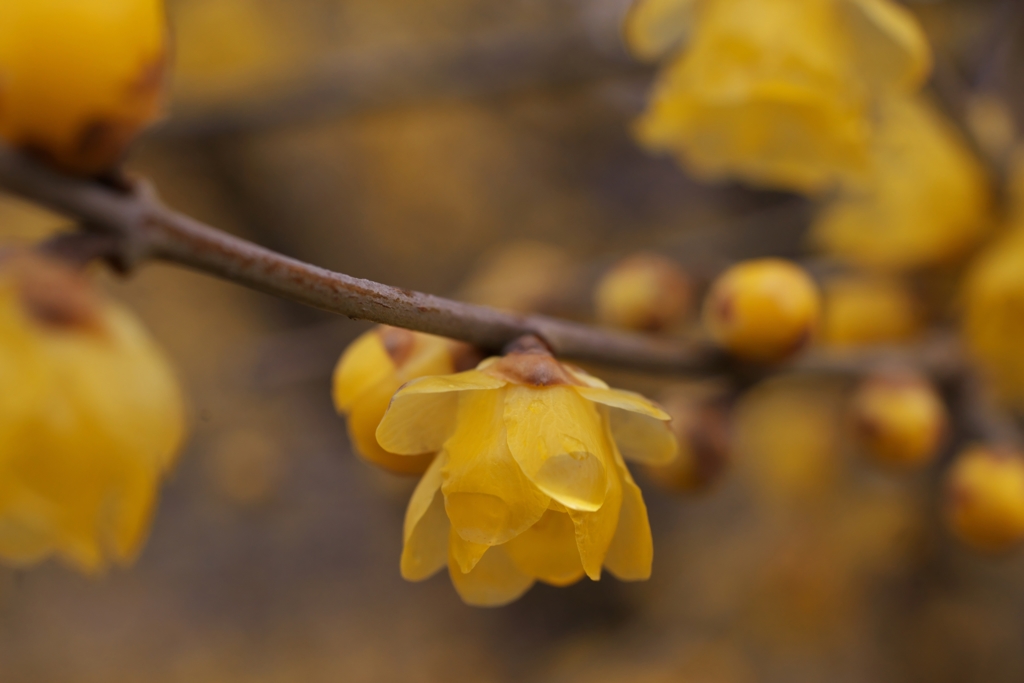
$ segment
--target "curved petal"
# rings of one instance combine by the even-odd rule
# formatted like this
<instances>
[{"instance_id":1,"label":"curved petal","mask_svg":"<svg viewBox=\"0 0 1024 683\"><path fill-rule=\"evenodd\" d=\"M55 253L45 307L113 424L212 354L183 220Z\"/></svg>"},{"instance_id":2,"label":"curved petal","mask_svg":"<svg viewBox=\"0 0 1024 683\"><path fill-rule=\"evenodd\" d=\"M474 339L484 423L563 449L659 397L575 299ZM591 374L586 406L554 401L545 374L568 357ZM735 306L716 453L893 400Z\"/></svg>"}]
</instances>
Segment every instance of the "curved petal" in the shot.
<instances>
[{"instance_id":1,"label":"curved petal","mask_svg":"<svg viewBox=\"0 0 1024 683\"><path fill-rule=\"evenodd\" d=\"M404 541L400 565L402 577L412 582L423 580L432 575L446 564L448 555L449 525L440 491L441 481L441 469L444 463L443 453L437 457L426 472L414 491L406 511L403 533Z\"/></svg>"},{"instance_id":2,"label":"curved petal","mask_svg":"<svg viewBox=\"0 0 1024 683\"><path fill-rule=\"evenodd\" d=\"M336 409L340 412L349 412L358 398L365 392L394 373L395 367L375 328L357 338L343 353L334 370L332 382L332 393Z\"/></svg>"},{"instance_id":3,"label":"curved petal","mask_svg":"<svg viewBox=\"0 0 1024 683\"><path fill-rule=\"evenodd\" d=\"M650 577L653 558L653 542L646 507L640 490L633 480L624 463L619 458L617 464L623 480L622 505L617 528L604 560L604 566L617 578L624 581L646 580Z\"/></svg>"},{"instance_id":4,"label":"curved petal","mask_svg":"<svg viewBox=\"0 0 1024 683\"><path fill-rule=\"evenodd\" d=\"M456 430L443 449L448 458L443 470L442 490L449 519L462 538L473 543L497 545L505 542L532 526L547 510L551 499L528 480L508 448L504 419L505 390L466 392L460 396Z\"/></svg>"},{"instance_id":5,"label":"curved petal","mask_svg":"<svg viewBox=\"0 0 1024 683\"><path fill-rule=\"evenodd\" d=\"M364 459L374 464L400 474L418 474L424 472L430 464L437 450L411 455L400 455L386 451L379 444L376 437L377 430L397 385L392 377L375 385L361 395L359 399L352 407L346 418L349 437L356 453Z\"/></svg>"},{"instance_id":6,"label":"curved petal","mask_svg":"<svg viewBox=\"0 0 1024 683\"><path fill-rule=\"evenodd\" d=\"M850 41L865 77L875 84L882 86L909 90L917 87L926 80L932 65L932 54L926 37L920 25L909 11L890 0L846 0L840 4L843 8L844 25L850 33Z\"/></svg>"},{"instance_id":7,"label":"curved petal","mask_svg":"<svg viewBox=\"0 0 1024 683\"><path fill-rule=\"evenodd\" d=\"M694 18L695 0L641 0L634 4L625 20L625 38L630 51L638 58L651 61L661 58L671 51L683 45L690 33Z\"/></svg>"},{"instance_id":8,"label":"curved petal","mask_svg":"<svg viewBox=\"0 0 1024 683\"><path fill-rule=\"evenodd\" d=\"M507 604L519 598L533 585L534 580L519 569L511 559L503 546L495 546L485 553L473 570L467 573L462 572L454 558L449 558L449 571L453 585L463 601L470 605L484 607L495 607Z\"/></svg>"},{"instance_id":9,"label":"curved petal","mask_svg":"<svg viewBox=\"0 0 1024 683\"><path fill-rule=\"evenodd\" d=\"M465 540L452 528L449 534L449 551L450 555L462 573L468 573L472 571L486 552L491 546L485 544L473 543Z\"/></svg>"},{"instance_id":10,"label":"curved petal","mask_svg":"<svg viewBox=\"0 0 1024 683\"><path fill-rule=\"evenodd\" d=\"M614 439L625 458L650 465L664 465L673 461L677 454L678 446L676 438L668 425L669 415L653 402L638 394L620 390L606 390L585 387L576 389L584 398L609 407L609 418Z\"/></svg>"},{"instance_id":11,"label":"curved petal","mask_svg":"<svg viewBox=\"0 0 1024 683\"><path fill-rule=\"evenodd\" d=\"M539 388L513 385L508 388L504 411L504 421L508 434L509 449L527 477L542 491L570 509L594 511L603 504L608 487L609 474L605 465L611 461L606 441L602 437L601 419L595 407L575 392L576 387L556 386Z\"/></svg>"},{"instance_id":12,"label":"curved petal","mask_svg":"<svg viewBox=\"0 0 1024 683\"><path fill-rule=\"evenodd\" d=\"M565 370L575 379L585 386L596 388L608 389L609 385L602 380L573 365L562 363Z\"/></svg>"},{"instance_id":13,"label":"curved petal","mask_svg":"<svg viewBox=\"0 0 1024 683\"><path fill-rule=\"evenodd\" d=\"M597 511L589 512L569 509L567 513L574 525L576 542L582 565L588 577L595 581L600 579L602 567L609 547L617 529L622 502L622 486L618 472L612 469L608 478L609 484L604 503Z\"/></svg>"},{"instance_id":14,"label":"curved petal","mask_svg":"<svg viewBox=\"0 0 1024 683\"><path fill-rule=\"evenodd\" d=\"M574 524L567 514L549 509L540 520L532 527L507 543L504 547L515 564L525 573L546 583L557 586L565 586L576 582L583 576L584 572L576 542Z\"/></svg>"},{"instance_id":15,"label":"curved petal","mask_svg":"<svg viewBox=\"0 0 1024 683\"><path fill-rule=\"evenodd\" d=\"M376 431L377 442L387 451L404 455L414 455L438 451L454 430L458 392L470 390L497 389L505 385L503 381L477 371L473 370L451 375L425 377L408 382L393 397L387 410Z\"/></svg>"}]
</instances>

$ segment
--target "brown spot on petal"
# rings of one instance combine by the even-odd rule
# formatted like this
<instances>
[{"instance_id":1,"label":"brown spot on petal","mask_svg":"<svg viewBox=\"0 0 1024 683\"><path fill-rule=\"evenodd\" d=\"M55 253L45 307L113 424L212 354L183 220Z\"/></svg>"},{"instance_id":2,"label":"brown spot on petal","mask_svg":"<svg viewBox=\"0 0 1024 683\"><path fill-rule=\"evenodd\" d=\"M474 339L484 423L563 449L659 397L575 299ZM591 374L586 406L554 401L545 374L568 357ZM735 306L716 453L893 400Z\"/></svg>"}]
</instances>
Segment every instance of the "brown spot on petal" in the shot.
<instances>
[{"instance_id":1,"label":"brown spot on petal","mask_svg":"<svg viewBox=\"0 0 1024 683\"><path fill-rule=\"evenodd\" d=\"M381 326L377 332L389 356L397 367L402 367L412 354L416 343L416 338L414 333L406 329L387 326Z\"/></svg>"},{"instance_id":2,"label":"brown spot on petal","mask_svg":"<svg viewBox=\"0 0 1024 683\"><path fill-rule=\"evenodd\" d=\"M486 372L516 384L531 386L557 386L564 385L583 386L583 384L569 373L565 367L546 351L530 351L519 353L510 353L493 365L487 368Z\"/></svg>"}]
</instances>

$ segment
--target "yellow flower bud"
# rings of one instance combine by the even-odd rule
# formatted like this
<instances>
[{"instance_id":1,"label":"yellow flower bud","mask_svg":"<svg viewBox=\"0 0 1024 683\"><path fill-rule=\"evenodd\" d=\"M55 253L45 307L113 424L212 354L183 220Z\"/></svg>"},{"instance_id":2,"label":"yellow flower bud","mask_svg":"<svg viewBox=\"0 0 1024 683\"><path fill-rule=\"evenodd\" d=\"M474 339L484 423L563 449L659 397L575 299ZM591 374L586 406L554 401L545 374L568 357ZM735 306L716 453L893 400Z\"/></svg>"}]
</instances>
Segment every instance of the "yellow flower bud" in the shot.
<instances>
[{"instance_id":1,"label":"yellow flower bud","mask_svg":"<svg viewBox=\"0 0 1024 683\"><path fill-rule=\"evenodd\" d=\"M37 153L63 169L90 175L107 170L117 163L134 137L161 112L167 53L164 12L161 0L5 0L0 6L0 136L10 144Z\"/></svg>"},{"instance_id":2,"label":"yellow flower bud","mask_svg":"<svg viewBox=\"0 0 1024 683\"><path fill-rule=\"evenodd\" d=\"M920 316L918 303L905 283L899 279L880 276L843 276L829 279L824 286L824 308L820 339L827 345L839 347L850 347L904 342L914 337L920 330Z\"/></svg>"},{"instance_id":3,"label":"yellow flower bud","mask_svg":"<svg viewBox=\"0 0 1024 683\"><path fill-rule=\"evenodd\" d=\"M638 331L658 331L668 329L682 322L690 311L692 303L692 294L690 282L684 271L675 262L655 254L640 253L620 261L602 277L595 290L595 304L598 320L607 325Z\"/></svg>"},{"instance_id":4,"label":"yellow flower bud","mask_svg":"<svg viewBox=\"0 0 1024 683\"><path fill-rule=\"evenodd\" d=\"M98 571L111 561L132 562L146 536L158 493L159 482L172 464L184 436L184 402L170 366L140 324L126 310L102 298L82 276L57 263L34 256L13 256L0 265L0 382L6 389L0 393L0 558L22 565L55 553L85 571Z\"/></svg>"},{"instance_id":5,"label":"yellow flower bud","mask_svg":"<svg viewBox=\"0 0 1024 683\"><path fill-rule=\"evenodd\" d=\"M723 407L690 392L679 391L670 393L662 398L661 404L672 419L670 426L679 444L679 453L673 461L666 465L648 465L644 467L645 473L656 483L668 490L683 493L705 492L718 482L729 464L730 456L729 447L730 443L728 422Z\"/></svg>"},{"instance_id":6,"label":"yellow flower bud","mask_svg":"<svg viewBox=\"0 0 1024 683\"><path fill-rule=\"evenodd\" d=\"M795 264L780 259L759 259L734 265L716 279L704 303L703 318L706 328L714 341L741 358L761 362L779 361L801 349L810 339L817 323L820 305L817 289L810 277Z\"/></svg>"},{"instance_id":7,"label":"yellow flower bud","mask_svg":"<svg viewBox=\"0 0 1024 683\"><path fill-rule=\"evenodd\" d=\"M896 467L913 468L924 466L934 460L946 431L947 417L945 406L933 386L922 377L911 374L877 375L864 381L857 389L852 399L851 412L856 433L868 453L880 463Z\"/></svg>"},{"instance_id":8,"label":"yellow flower bud","mask_svg":"<svg viewBox=\"0 0 1024 683\"><path fill-rule=\"evenodd\" d=\"M610 389L602 381L557 361L539 347L525 348L501 358L486 359L474 370L446 376L426 377L408 383L396 393L376 433L381 446L397 455L439 451L414 493L406 513L401 571L406 580L423 580L447 565L454 587L467 604L493 607L517 599L537 580L561 587L587 576L597 581L604 567L621 580L643 580L650 575L653 548L646 510L640 490L632 480L623 458L664 465L675 456L676 441L665 423L670 416L638 394Z\"/></svg>"},{"instance_id":9,"label":"yellow flower bud","mask_svg":"<svg viewBox=\"0 0 1024 683\"><path fill-rule=\"evenodd\" d=\"M1024 463L1018 454L993 450L976 446L959 456L948 474L947 485L947 518L953 532L966 543L978 549L992 552L1005 550L1019 543L1024 537Z\"/></svg>"},{"instance_id":10,"label":"yellow flower bud","mask_svg":"<svg viewBox=\"0 0 1024 683\"><path fill-rule=\"evenodd\" d=\"M339 360L333 375L333 398L336 409L346 416L349 436L356 453L369 462L400 474L423 474L433 459L436 449L409 456L397 456L382 449L376 439L376 430L395 392L408 381L425 376L451 373L476 361L480 357L467 345L438 337L381 325L362 335L349 346Z\"/></svg>"}]
</instances>

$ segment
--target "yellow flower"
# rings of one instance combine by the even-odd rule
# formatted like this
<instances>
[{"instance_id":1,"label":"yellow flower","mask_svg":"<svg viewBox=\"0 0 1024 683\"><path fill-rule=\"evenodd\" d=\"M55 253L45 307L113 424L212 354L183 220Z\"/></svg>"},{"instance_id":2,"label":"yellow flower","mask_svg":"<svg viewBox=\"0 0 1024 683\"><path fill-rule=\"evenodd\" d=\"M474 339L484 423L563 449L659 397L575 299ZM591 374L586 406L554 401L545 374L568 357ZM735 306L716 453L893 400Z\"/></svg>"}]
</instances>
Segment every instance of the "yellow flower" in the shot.
<instances>
[{"instance_id":1,"label":"yellow flower","mask_svg":"<svg viewBox=\"0 0 1024 683\"><path fill-rule=\"evenodd\" d=\"M452 373L480 359L467 345L443 338L380 325L362 335L347 348L335 368L333 380L333 398L337 410L346 416L350 439L357 453L371 463L401 474L422 474L430 464L437 449L410 456L397 456L382 449L377 441L376 430L395 392L406 382L425 376Z\"/></svg>"},{"instance_id":2,"label":"yellow flower","mask_svg":"<svg viewBox=\"0 0 1024 683\"><path fill-rule=\"evenodd\" d=\"M0 5L0 133L10 144L37 152L67 170L90 174L104 171L116 164L135 135L158 115L161 109L167 52L164 12L161 0L4 0Z\"/></svg>"},{"instance_id":3,"label":"yellow flower","mask_svg":"<svg viewBox=\"0 0 1024 683\"><path fill-rule=\"evenodd\" d=\"M597 581L603 567L622 580L641 580L649 577L653 552L650 530L642 495L625 466L623 456L643 462L665 464L675 456L676 442L666 423L670 416L640 395L612 389L598 379L556 361L545 350L528 349L482 362L477 369L453 375L423 378L406 384L395 396L376 434L381 445L392 453L405 454L440 451L414 493L406 513L401 571L406 580L423 580L447 564L454 587L466 603L493 607L517 599L537 580L562 587L587 576Z\"/></svg>"},{"instance_id":4,"label":"yellow flower","mask_svg":"<svg viewBox=\"0 0 1024 683\"><path fill-rule=\"evenodd\" d=\"M825 344L838 347L851 347L867 345L905 342L917 335L921 327L919 305L907 285L901 280L890 277L864 274L840 276L829 279L824 286L824 313L821 328L821 338Z\"/></svg>"},{"instance_id":5,"label":"yellow flower","mask_svg":"<svg viewBox=\"0 0 1024 683\"><path fill-rule=\"evenodd\" d=\"M948 122L922 98L894 97L885 99L879 110L880 122L873 144L871 171L864 184L849 187L820 214L813 228L814 241L828 253L861 266L901 269L943 264L962 256L984 236L989 224L990 198L988 180L984 170Z\"/></svg>"},{"instance_id":6,"label":"yellow flower","mask_svg":"<svg viewBox=\"0 0 1024 683\"><path fill-rule=\"evenodd\" d=\"M659 78L650 106L637 125L638 139L650 149L676 153L692 173L711 180L735 177L763 186L813 193L866 170L872 126L871 105L879 93L919 88L930 68L931 56L925 37L911 15L887 0L644 0L629 17L626 28L627 41L639 56L650 58L665 54L689 38L687 46Z\"/></svg>"},{"instance_id":7,"label":"yellow flower","mask_svg":"<svg viewBox=\"0 0 1024 683\"><path fill-rule=\"evenodd\" d=\"M981 254L970 267L964 280L963 301L963 333L969 348L984 370L1003 400L1014 403L1018 406L1024 405L1024 355L1021 351L1024 340L1024 228L1016 227Z\"/></svg>"},{"instance_id":8,"label":"yellow flower","mask_svg":"<svg viewBox=\"0 0 1024 683\"><path fill-rule=\"evenodd\" d=\"M184 435L184 402L170 366L136 319L121 307L101 298L80 275L48 260L28 255L11 257L0 266L0 410L0 558L19 564L32 563L54 553L85 571L100 571L109 561L132 562L146 536L157 498L159 481L172 465Z\"/></svg>"},{"instance_id":9,"label":"yellow flower","mask_svg":"<svg viewBox=\"0 0 1024 683\"><path fill-rule=\"evenodd\" d=\"M964 542L980 550L991 552L1004 551L1024 540L1024 462L1019 453L991 449L974 445L959 455L947 474L946 517L952 531Z\"/></svg>"}]
</instances>

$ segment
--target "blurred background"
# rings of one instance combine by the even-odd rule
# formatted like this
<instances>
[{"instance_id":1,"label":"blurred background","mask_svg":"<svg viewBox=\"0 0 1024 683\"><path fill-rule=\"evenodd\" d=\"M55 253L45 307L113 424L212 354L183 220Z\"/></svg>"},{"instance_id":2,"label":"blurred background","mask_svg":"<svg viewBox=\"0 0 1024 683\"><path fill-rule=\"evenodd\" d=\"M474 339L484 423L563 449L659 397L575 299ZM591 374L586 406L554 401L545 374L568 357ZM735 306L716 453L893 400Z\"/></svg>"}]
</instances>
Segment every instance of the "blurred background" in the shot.
<instances>
[{"instance_id":1,"label":"blurred background","mask_svg":"<svg viewBox=\"0 0 1024 683\"><path fill-rule=\"evenodd\" d=\"M126 282L107 277L109 289L136 309L176 363L191 400L192 438L165 490L149 542L135 567L90 580L52 562L23 573L0 567L0 681L7 683L434 681L676 681L688 683L819 682L1018 683L1024 679L1024 558L978 556L956 544L940 527L935 473L892 477L852 455L841 437L840 385L822 379L782 378L760 385L738 407L735 466L708 496L678 497L641 480L655 538L654 576L646 583L622 584L609 577L561 589L539 585L507 608L484 610L463 606L443 573L422 584L405 583L398 574L403 513L415 481L379 472L354 457L329 397L330 370L345 345L368 327L169 266L150 265ZM640 248L668 255L702 277L741 257L803 254L811 207L797 196L694 182L672 159L645 154L632 140L629 127L645 103L655 71L628 58L619 35L628 0L170 0L176 44L174 94L169 117L137 148L130 167L152 177L170 205L239 235L325 267L415 290L494 301L486 279L495 269L561 278L541 287L544 301L521 304L583 319L591 317L589 292L595 278L616 259ZM974 0L910 2L951 73L972 74L1002 3ZM0 221L6 237L30 242L62 226L61 219L2 197ZM603 372L609 382L659 396L664 380ZM1019 82L1020 46L1008 45L1006 83Z\"/></svg>"}]
</instances>

